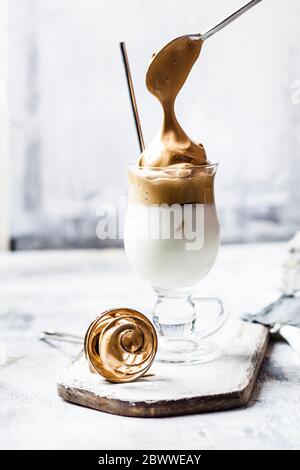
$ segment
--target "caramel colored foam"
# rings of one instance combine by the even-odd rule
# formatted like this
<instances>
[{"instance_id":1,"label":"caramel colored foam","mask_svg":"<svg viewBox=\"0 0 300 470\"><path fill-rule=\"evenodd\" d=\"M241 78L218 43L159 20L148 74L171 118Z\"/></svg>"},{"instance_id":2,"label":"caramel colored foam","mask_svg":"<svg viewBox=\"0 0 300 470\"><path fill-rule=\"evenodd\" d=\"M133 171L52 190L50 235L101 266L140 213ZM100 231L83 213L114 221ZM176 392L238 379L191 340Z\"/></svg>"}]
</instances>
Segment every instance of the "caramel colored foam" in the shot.
<instances>
[{"instance_id":1,"label":"caramel colored foam","mask_svg":"<svg viewBox=\"0 0 300 470\"><path fill-rule=\"evenodd\" d=\"M132 166L128 168L129 188L129 201L133 203L141 203L146 205L155 204L187 204L191 203L208 204L214 202L214 177L216 166L210 166L196 167L184 165L183 168L176 168L172 167L163 169L157 168L143 168L136 166Z\"/></svg>"},{"instance_id":2,"label":"caramel colored foam","mask_svg":"<svg viewBox=\"0 0 300 470\"><path fill-rule=\"evenodd\" d=\"M214 202L214 176L216 167L208 164L203 144L197 144L188 137L179 124L176 117L174 107L175 101L201 51L203 42L200 37L183 36L172 41L154 56L149 66L146 77L146 84L149 91L160 101L163 111L163 122L161 130L141 155L137 167L129 167L129 201L147 204L182 204L195 203L208 204Z\"/></svg>"},{"instance_id":3,"label":"caramel colored foam","mask_svg":"<svg viewBox=\"0 0 300 470\"><path fill-rule=\"evenodd\" d=\"M161 130L142 154L139 161L139 165L145 167L167 167L184 163L195 165L200 165L206 163L206 154L203 145L196 143L189 138L183 130L177 120L174 109L175 100L180 90L184 84L190 72L192 67L199 56L203 42L199 37L183 36L174 40L168 44L157 54L153 58L149 66L146 77L146 84L148 89L160 102L163 109L163 122Z\"/></svg>"}]
</instances>

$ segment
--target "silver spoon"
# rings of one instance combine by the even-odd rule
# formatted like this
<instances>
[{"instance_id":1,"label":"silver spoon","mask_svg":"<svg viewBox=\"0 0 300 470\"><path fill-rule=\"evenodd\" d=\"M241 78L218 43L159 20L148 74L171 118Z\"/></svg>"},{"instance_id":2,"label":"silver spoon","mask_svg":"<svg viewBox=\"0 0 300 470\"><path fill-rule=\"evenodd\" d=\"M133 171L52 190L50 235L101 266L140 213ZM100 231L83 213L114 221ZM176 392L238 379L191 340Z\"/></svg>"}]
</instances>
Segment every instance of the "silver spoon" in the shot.
<instances>
[{"instance_id":1,"label":"silver spoon","mask_svg":"<svg viewBox=\"0 0 300 470\"><path fill-rule=\"evenodd\" d=\"M253 0L248 3L232 14L217 25L206 32L201 34L193 35L193 37L195 36L200 37L203 41L207 39L216 33L221 30L226 26L253 7L257 4L261 2L263 0Z\"/></svg>"},{"instance_id":2,"label":"silver spoon","mask_svg":"<svg viewBox=\"0 0 300 470\"><path fill-rule=\"evenodd\" d=\"M160 90L161 87L165 87L168 81L167 77L169 72L167 67L165 73L164 71L166 63L172 59L174 60L174 48L176 52L176 43L186 39L187 40L191 39L194 41L204 41L219 31L260 2L263 0L252 0L214 27L203 33L184 35L176 38L170 42L154 55L149 65L146 77L146 83L149 90L152 93L156 96L155 90ZM188 67L184 64L186 49L185 47L180 46L177 51L177 65L174 73L177 73L176 78L178 91L184 83L187 77L191 67L197 58L198 57L194 54L192 62L190 62ZM160 83L153 77L157 77L157 68L160 72ZM187 73L181 73L182 67L185 67ZM180 60L183 64L179 64Z\"/></svg>"}]
</instances>

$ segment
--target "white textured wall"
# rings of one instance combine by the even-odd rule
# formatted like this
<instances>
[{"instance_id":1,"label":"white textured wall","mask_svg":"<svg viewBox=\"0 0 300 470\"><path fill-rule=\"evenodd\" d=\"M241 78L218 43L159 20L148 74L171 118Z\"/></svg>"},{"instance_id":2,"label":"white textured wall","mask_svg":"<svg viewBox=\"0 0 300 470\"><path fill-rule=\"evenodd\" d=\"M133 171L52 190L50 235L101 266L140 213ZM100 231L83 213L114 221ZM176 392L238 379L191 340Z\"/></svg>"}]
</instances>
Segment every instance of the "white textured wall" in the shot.
<instances>
[{"instance_id":1,"label":"white textured wall","mask_svg":"<svg viewBox=\"0 0 300 470\"><path fill-rule=\"evenodd\" d=\"M9 151L8 145L9 141L9 115L8 92L8 80L9 58L9 23L8 0L0 0L0 250L6 250L9 245L9 188L8 173Z\"/></svg>"},{"instance_id":2,"label":"white textured wall","mask_svg":"<svg viewBox=\"0 0 300 470\"><path fill-rule=\"evenodd\" d=\"M95 236L95 209L98 201L114 201L127 190L123 164L138 157L138 149L118 46L120 39L127 43L146 142L150 140L160 125L160 110L157 102L147 91L144 84L145 71L152 52L176 36L205 30L244 2L236 0L54 0L11 0L11 46L10 91L12 107L11 150L13 165L13 194L12 213L13 235L21 246L56 244L67 243L92 244ZM217 200L222 221L224 239L235 240L278 238L289 236L300 224L299 206L300 202L300 105L291 104L292 83L300 77L300 30L299 25L300 1L265 0L245 16L208 41L177 103L178 115L184 127L192 137L203 142L211 160L220 162L217 184Z\"/></svg>"}]
</instances>

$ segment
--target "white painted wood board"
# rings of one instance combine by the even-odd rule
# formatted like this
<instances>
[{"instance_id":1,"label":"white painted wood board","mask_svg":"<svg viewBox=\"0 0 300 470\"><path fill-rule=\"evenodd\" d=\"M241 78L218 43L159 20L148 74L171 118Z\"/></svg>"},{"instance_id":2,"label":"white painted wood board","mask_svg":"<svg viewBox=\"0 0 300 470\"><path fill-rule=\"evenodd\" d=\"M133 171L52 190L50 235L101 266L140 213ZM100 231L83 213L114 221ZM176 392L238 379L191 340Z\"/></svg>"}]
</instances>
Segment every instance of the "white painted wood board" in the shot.
<instances>
[{"instance_id":1,"label":"white painted wood board","mask_svg":"<svg viewBox=\"0 0 300 470\"><path fill-rule=\"evenodd\" d=\"M58 382L58 393L65 400L102 411L126 416L151 417L174 416L241 407L249 401L268 343L268 329L259 325L250 324L239 321L231 321L227 332L227 338L219 338L224 344L222 353L218 359L207 363L189 366L180 366L155 363L149 371L150 375L131 383L123 384L111 384L99 375L90 372L85 356L82 352L71 364L66 372ZM233 334L233 339L228 340L228 330Z\"/></svg>"}]
</instances>

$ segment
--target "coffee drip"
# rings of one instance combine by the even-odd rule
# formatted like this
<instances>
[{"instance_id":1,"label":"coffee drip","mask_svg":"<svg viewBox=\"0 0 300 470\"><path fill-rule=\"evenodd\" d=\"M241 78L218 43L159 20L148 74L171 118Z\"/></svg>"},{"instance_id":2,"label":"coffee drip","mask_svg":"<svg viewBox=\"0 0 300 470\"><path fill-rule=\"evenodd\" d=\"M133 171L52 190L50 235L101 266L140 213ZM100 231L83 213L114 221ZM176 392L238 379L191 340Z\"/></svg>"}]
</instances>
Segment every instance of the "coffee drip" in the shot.
<instances>
[{"instance_id":1,"label":"coffee drip","mask_svg":"<svg viewBox=\"0 0 300 470\"><path fill-rule=\"evenodd\" d=\"M145 167L161 167L178 166L183 167L192 166L198 166L206 163L206 154L203 145L195 142L189 138L180 125L175 114L174 108L176 97L184 84L193 66L200 54L203 42L201 37L183 36L172 41L156 54L153 57L148 69L146 77L146 84L148 89L159 101L163 110L163 121L161 130L144 151L141 156L139 161L139 165Z\"/></svg>"}]
</instances>

